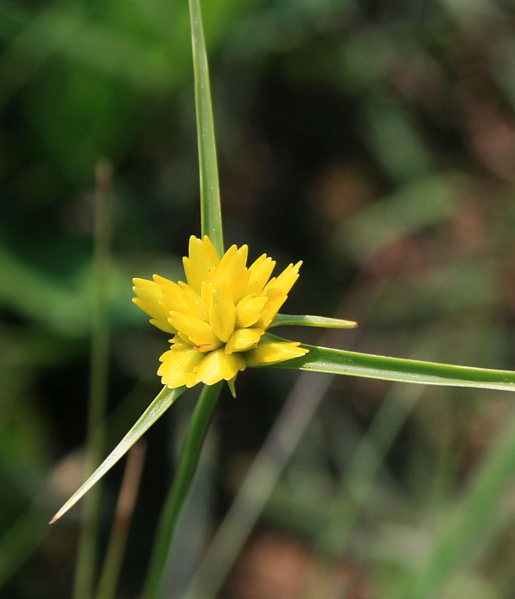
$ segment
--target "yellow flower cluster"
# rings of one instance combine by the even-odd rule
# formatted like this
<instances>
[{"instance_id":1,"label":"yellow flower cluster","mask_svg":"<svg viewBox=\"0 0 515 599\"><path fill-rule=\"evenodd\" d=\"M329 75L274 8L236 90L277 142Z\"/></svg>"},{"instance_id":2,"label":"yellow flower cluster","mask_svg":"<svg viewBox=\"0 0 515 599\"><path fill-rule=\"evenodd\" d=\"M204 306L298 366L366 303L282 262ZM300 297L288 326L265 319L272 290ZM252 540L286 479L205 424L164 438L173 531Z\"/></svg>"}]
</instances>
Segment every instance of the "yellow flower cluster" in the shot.
<instances>
[{"instance_id":1,"label":"yellow flower cluster","mask_svg":"<svg viewBox=\"0 0 515 599\"><path fill-rule=\"evenodd\" d=\"M264 254L247 268L248 247L234 245L220 258L209 238L205 236L201 239L191 236L189 246L189 257L184 257L183 261L187 282L176 283L155 274L152 280L134 279L135 304L151 317L150 323L168 333L172 333L171 348L160 357L161 364L158 372L164 385L173 388L184 386L191 387L201 382L210 385L226 379L234 395L234 382L237 374L248 366L257 366L276 363L304 355L308 352L296 342L278 342L261 338L286 300L288 293L296 281L301 263L291 264L277 277L270 279L275 262Z\"/></svg>"}]
</instances>

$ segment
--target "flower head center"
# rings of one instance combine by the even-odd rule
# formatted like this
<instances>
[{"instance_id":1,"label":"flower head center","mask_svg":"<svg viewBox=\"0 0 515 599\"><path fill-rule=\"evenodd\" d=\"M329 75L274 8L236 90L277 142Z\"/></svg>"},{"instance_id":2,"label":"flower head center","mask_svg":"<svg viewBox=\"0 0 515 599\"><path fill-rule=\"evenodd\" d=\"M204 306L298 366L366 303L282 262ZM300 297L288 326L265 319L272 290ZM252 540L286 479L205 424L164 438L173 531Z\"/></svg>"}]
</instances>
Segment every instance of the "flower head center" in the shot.
<instances>
[{"instance_id":1,"label":"flower head center","mask_svg":"<svg viewBox=\"0 0 515 599\"><path fill-rule=\"evenodd\" d=\"M247 268L248 249L246 245L239 248L234 245L220 258L208 237L198 239L192 236L190 240L189 255L183 261L187 282L176 283L154 274L154 280L134 279L135 303L151 317L151 323L163 330L173 334L170 350L161 356L162 365L159 370L164 384L173 387L184 385L192 386L200 382L212 385L222 379L230 381L250 363L288 360L306 352L295 343L269 344L263 348L262 337L287 298L287 294L297 279L301 263L291 264L276 278L270 278L276 262L264 254Z\"/></svg>"}]
</instances>

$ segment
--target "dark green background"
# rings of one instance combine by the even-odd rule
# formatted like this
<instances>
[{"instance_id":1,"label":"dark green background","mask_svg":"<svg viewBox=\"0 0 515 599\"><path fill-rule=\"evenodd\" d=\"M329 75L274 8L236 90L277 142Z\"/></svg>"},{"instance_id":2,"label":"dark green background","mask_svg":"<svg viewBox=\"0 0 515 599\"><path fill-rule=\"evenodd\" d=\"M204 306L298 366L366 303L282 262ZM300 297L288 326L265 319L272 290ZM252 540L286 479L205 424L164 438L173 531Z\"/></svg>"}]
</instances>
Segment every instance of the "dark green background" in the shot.
<instances>
[{"instance_id":1,"label":"dark green background","mask_svg":"<svg viewBox=\"0 0 515 599\"><path fill-rule=\"evenodd\" d=\"M304 260L300 279L291 293L284 312L318 314L360 320L359 333L341 331L324 342L361 351L514 370L515 278L515 14L509 2L458 0L211 0L203 5L212 79L226 245L248 243L252 258L266 251L283 269L290 261ZM160 274L176 280L190 233L199 235L198 172L187 2L178 0L0 1L0 179L0 595L9 599L69 598L80 511L76 509L48 531L45 522L83 478L78 454L85 436L91 317L94 167L99 158L109 159L114 168L113 253L110 293L110 411L119 410L109 426L111 447L158 392L157 360L167 341L131 303L131 278ZM469 477L509 416L511 397L491 391L429 389L404 423L384 461L372 498L360 511L344 554L326 553L330 567L347 569L357 581L349 598L390 597L413 567L408 537L420 548L435 532L433 524L452 502L467 495ZM396 402L397 390L386 383L336 379L253 536L258 550L261 531L275 530L278 555L293 555L292 541L308 552L319 533L318 523L363 434L384 398ZM240 375L236 402L226 393L217 414L211 497L200 497L215 526L229 505L250 459L257 453L296 377L292 372L255 370ZM196 393L188 394L147 436L147 461L119 597L136 597L142 581L159 510L173 472L171 454ZM464 563L456 589L444 597L509 598L513 574L513 510L507 509L499 526L484 538L479 561ZM250 566L257 582L245 583L247 570L235 574L223 597L276 597ZM108 531L122 469L117 467L106 481L104 537ZM282 335L318 343L318 330L281 331ZM283 598L294 584L284 572ZM401 557L393 565L384 544Z\"/></svg>"}]
</instances>

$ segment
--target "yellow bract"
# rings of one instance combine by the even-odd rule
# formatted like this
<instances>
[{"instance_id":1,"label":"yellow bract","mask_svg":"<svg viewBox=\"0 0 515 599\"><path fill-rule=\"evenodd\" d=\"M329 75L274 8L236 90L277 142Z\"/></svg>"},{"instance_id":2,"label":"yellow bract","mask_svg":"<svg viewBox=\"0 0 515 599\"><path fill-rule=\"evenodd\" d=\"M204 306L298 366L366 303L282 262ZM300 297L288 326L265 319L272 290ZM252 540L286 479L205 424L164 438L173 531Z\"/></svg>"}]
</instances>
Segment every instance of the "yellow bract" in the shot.
<instances>
[{"instance_id":1,"label":"yellow bract","mask_svg":"<svg viewBox=\"0 0 515 599\"><path fill-rule=\"evenodd\" d=\"M250 267L246 266L248 249L246 245L239 248L234 244L220 259L210 239L206 235L201 239L191 236L189 246L189 256L183 259L187 283L181 282L176 283L155 274L152 281L134 278L135 304L151 317L150 323L166 332L175 334L171 341L171 348L160 357L161 365L158 371L164 385L173 388L185 385L191 387L201 382L210 385L225 379L233 391L236 375L247 367L276 363L304 355L308 352L296 342L271 342L261 338L286 300L288 293L296 281L301 263L291 264L276 278L269 279L276 263L263 253Z\"/></svg>"}]
</instances>

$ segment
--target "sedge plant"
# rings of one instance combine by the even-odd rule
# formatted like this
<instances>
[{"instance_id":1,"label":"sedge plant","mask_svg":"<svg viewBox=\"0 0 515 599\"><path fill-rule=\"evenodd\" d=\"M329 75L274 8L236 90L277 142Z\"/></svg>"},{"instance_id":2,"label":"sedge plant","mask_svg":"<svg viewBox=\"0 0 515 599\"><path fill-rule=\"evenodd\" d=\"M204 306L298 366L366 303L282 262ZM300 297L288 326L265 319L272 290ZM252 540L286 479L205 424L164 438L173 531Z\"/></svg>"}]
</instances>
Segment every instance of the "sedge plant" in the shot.
<instances>
[{"instance_id":1,"label":"sedge plant","mask_svg":"<svg viewBox=\"0 0 515 599\"><path fill-rule=\"evenodd\" d=\"M170 348L162 354L158 371L163 387L151 404L106 459L54 516L53 523L75 505L169 408L188 389L197 385L204 385L190 422L177 470L161 516L143 594L143 599L156 599L159 595L172 538L194 477L206 434L224 383L236 394L236 377L248 367L272 367L362 377L406 383L467 387L515 391L515 372L468 367L359 353L291 342L268 332L276 326L313 326L345 329L357 326L355 322L308 315L287 315L280 312L299 274L300 262L288 266L276 277L272 277L275 263L264 253L247 266L249 248L232 246L226 252L224 246L216 148L208 65L199 0L189 0L193 56L200 177L201 237L191 236L188 256L184 258L185 281L174 282L155 274L152 280L134 279L135 304L150 317L150 322L169 336Z\"/></svg>"}]
</instances>

